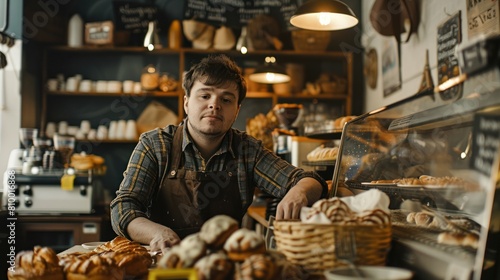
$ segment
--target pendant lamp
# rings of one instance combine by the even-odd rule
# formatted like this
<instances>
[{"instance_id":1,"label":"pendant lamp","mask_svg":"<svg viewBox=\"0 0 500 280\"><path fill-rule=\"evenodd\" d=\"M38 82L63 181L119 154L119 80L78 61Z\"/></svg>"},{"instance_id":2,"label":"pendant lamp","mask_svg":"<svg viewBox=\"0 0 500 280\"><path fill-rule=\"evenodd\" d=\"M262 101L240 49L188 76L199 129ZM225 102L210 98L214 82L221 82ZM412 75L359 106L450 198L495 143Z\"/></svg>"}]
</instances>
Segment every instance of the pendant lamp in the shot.
<instances>
[{"instance_id":1,"label":"pendant lamp","mask_svg":"<svg viewBox=\"0 0 500 280\"><path fill-rule=\"evenodd\" d=\"M290 23L299 28L320 31L327 31L347 29L356 25L359 21L352 10L343 2L336 0L309 0L299 7L290 19Z\"/></svg>"},{"instance_id":2,"label":"pendant lamp","mask_svg":"<svg viewBox=\"0 0 500 280\"><path fill-rule=\"evenodd\" d=\"M275 57L265 57L265 64L257 67L254 73L250 74L249 78L250 80L258 83L271 84L284 83L290 81L290 76L287 75L285 69L276 63Z\"/></svg>"}]
</instances>

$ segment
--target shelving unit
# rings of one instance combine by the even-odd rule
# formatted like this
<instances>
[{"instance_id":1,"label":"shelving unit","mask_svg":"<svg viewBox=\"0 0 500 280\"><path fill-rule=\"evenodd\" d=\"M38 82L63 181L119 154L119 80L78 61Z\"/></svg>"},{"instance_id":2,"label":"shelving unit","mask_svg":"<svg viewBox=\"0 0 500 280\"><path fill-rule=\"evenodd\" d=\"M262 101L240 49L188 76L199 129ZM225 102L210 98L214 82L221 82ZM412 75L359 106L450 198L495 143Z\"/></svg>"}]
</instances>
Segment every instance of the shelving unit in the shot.
<instances>
[{"instance_id":1,"label":"shelving unit","mask_svg":"<svg viewBox=\"0 0 500 280\"><path fill-rule=\"evenodd\" d=\"M265 91L249 91L234 127L245 131L246 119L253 117L258 113L265 114L278 103L293 103L310 104L323 103L333 107L340 115L352 115L352 91L353 55L349 52L321 52L258 50L243 54L237 51L204 50L187 48L175 49L162 48L149 51L140 47L116 47L106 46L102 47L88 46L73 48L65 46L52 46L45 49L42 73L42 81L45 85L49 78L55 78L57 74L63 74L66 78L80 73L84 79L96 80L115 80L119 81L130 80L139 81L144 67L150 64L155 65L160 73L167 72L179 81L177 90L172 92L153 91L134 94L91 92L50 91L44 86L42 93L42 104L39 128L43 131L47 122L67 121L70 126L78 126L83 119L89 120L94 128L111 120L128 119L137 119L144 108L153 100L160 102L177 114L179 123L185 116L183 108L184 96L181 86L182 73L189 69L192 64L211 54L223 53L231 57L243 68L254 68L259 64L263 63L266 56L275 56L279 64L296 63L304 65L304 82L312 82L323 72L333 73L346 79L347 86L344 94L329 92L313 95L301 93L277 94ZM84 147L100 155L106 154L106 161L108 165L108 173L113 173L114 178L107 179L109 187L117 187L131 152L137 140L96 140L94 141L81 141Z\"/></svg>"}]
</instances>

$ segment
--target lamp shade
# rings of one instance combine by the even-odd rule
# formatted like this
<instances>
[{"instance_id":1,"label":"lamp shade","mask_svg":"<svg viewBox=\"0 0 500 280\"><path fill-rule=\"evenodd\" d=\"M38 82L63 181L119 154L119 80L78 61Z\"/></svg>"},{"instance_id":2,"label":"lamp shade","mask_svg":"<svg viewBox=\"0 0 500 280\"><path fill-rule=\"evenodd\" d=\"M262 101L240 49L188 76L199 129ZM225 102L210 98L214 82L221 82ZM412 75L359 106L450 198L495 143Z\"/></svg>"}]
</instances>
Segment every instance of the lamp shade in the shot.
<instances>
[{"instance_id":1,"label":"lamp shade","mask_svg":"<svg viewBox=\"0 0 500 280\"><path fill-rule=\"evenodd\" d=\"M321 31L341 30L355 26L359 21L352 10L343 2L335 0L310 0L301 5L290 19L290 23L298 28Z\"/></svg>"},{"instance_id":2,"label":"lamp shade","mask_svg":"<svg viewBox=\"0 0 500 280\"><path fill-rule=\"evenodd\" d=\"M267 57L265 65L258 66L255 70L255 72L249 75L249 79L254 82L268 84L273 84L289 82L291 77L287 75L285 69L276 63L274 57L271 58Z\"/></svg>"}]
</instances>

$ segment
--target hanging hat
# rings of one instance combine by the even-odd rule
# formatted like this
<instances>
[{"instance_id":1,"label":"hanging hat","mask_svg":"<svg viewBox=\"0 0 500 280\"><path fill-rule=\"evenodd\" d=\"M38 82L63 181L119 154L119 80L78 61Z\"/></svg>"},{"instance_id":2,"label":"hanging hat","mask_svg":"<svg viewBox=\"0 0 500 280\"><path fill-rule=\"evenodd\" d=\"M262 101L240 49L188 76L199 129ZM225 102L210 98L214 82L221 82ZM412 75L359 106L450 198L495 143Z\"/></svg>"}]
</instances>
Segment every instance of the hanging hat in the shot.
<instances>
[{"instance_id":1,"label":"hanging hat","mask_svg":"<svg viewBox=\"0 0 500 280\"><path fill-rule=\"evenodd\" d=\"M373 27L379 34L386 36L399 36L406 31L407 35L405 42L408 42L411 34L417 32L420 20L419 7L419 0L375 0L370 13L370 20ZM395 13L395 8L399 1L400 8Z\"/></svg>"},{"instance_id":2,"label":"hanging hat","mask_svg":"<svg viewBox=\"0 0 500 280\"><path fill-rule=\"evenodd\" d=\"M215 33L213 45L214 49L221 50L229 50L233 48L234 47L236 43L236 39L234 35L234 34L230 28L223 26L222 26L216 30Z\"/></svg>"}]
</instances>

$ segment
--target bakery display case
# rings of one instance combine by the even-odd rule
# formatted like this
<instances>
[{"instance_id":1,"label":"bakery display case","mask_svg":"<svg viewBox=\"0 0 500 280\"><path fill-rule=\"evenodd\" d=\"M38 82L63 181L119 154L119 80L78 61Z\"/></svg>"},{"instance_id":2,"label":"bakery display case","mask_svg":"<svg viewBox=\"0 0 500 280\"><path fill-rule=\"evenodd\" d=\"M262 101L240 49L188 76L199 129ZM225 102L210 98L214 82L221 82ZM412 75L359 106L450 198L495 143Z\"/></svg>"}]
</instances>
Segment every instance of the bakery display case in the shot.
<instances>
[{"instance_id":1,"label":"bakery display case","mask_svg":"<svg viewBox=\"0 0 500 280\"><path fill-rule=\"evenodd\" d=\"M496 63L488 63L481 71L467 72L467 68L462 69L464 73L452 87L443 91L431 90L417 94L399 102L362 115L344 125L333 177L332 197L344 187L356 194L374 188L381 190L389 195L393 233L393 242L389 259L391 265L405 267L415 271L415 279L498 279L500 268L498 262L500 229L499 224L500 195L497 191L500 163L498 146L500 140L500 73Z\"/></svg>"}]
</instances>

